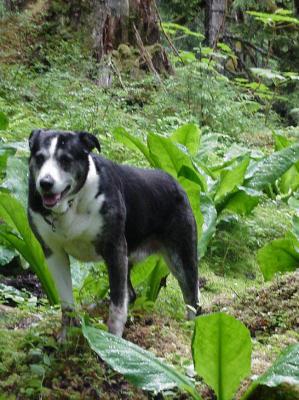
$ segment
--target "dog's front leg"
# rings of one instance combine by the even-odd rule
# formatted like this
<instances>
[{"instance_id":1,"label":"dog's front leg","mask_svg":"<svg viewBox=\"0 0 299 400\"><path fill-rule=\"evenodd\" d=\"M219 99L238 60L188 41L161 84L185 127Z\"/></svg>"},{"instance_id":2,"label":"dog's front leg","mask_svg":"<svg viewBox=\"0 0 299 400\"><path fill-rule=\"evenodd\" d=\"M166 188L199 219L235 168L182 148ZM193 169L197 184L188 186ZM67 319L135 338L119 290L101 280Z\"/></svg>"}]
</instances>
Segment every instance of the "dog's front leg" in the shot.
<instances>
[{"instance_id":1,"label":"dog's front leg","mask_svg":"<svg viewBox=\"0 0 299 400\"><path fill-rule=\"evenodd\" d=\"M111 301L109 311L109 318L107 323L109 332L121 337L123 333L124 328L127 318L128 297L127 278L128 264L126 238L122 237L118 240L105 245L103 255L108 271L110 286L110 295Z\"/></svg>"},{"instance_id":2,"label":"dog's front leg","mask_svg":"<svg viewBox=\"0 0 299 400\"><path fill-rule=\"evenodd\" d=\"M72 283L69 258L67 254L61 249L52 253L46 258L46 262L54 280L61 304L62 314L62 323L63 327L62 331L58 334L58 340L65 341L66 337L66 327L72 325L76 325L76 321L74 317L70 315L74 312L74 303L72 287Z\"/></svg>"}]
</instances>

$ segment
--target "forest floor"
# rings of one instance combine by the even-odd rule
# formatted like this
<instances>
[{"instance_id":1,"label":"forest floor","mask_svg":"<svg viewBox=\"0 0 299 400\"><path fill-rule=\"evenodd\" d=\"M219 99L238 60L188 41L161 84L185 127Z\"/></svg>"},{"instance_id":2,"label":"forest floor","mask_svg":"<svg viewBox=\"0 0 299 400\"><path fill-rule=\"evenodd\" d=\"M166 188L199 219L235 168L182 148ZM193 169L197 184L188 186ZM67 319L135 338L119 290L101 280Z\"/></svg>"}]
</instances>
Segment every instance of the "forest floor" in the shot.
<instances>
[{"instance_id":1,"label":"forest floor","mask_svg":"<svg viewBox=\"0 0 299 400\"><path fill-rule=\"evenodd\" d=\"M153 396L134 387L122 376L113 371L91 351L79 330L75 328L70 329L68 343L58 344L56 340L60 325L60 312L40 302L40 306L32 306L27 302L16 304L12 299L10 305L0 304L0 386L2 395L1 399L110 399L163 399L161 395ZM208 296L209 305L202 310L204 314L216 311L224 311L234 316L245 324L250 331L253 343L252 366L251 374L259 375L268 369L284 347L298 341L299 271L278 277L272 283L240 292L238 288L230 293L215 293ZM183 372L192 373L192 359L191 352L192 324L173 314L154 310L149 312L135 310L130 312L128 321L124 334L124 338L148 350ZM22 290L26 289L38 298L43 292L36 278L23 274L12 277L1 277L0 283L11 285ZM260 395L259 399L294 399L299 395L282 386L279 391L271 394L271 389ZM211 400L216 398L212 390L198 379L196 384L204 400ZM105 321L107 317L108 303L104 302L101 309L94 310L91 317ZM242 382L235 399L239 399L251 383L248 377ZM173 398L181 400L190 398L185 392L167 392ZM163 289L158 303L163 304L171 293L167 287ZM202 296L205 298L210 286L208 275L206 287L202 288ZM176 286L176 282L171 277L170 286Z\"/></svg>"}]
</instances>

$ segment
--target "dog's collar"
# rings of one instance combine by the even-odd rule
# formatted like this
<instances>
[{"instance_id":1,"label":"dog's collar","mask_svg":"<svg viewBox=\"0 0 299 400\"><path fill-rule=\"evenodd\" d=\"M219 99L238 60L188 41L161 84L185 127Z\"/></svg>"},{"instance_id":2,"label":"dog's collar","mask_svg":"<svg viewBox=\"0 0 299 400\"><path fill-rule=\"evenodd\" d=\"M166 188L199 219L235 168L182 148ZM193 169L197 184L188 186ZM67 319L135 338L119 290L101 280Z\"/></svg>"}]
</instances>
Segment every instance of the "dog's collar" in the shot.
<instances>
[{"instance_id":1,"label":"dog's collar","mask_svg":"<svg viewBox=\"0 0 299 400\"><path fill-rule=\"evenodd\" d=\"M75 199L72 199L68 201L68 207L66 211L62 213L54 215L54 213L50 213L50 215L48 216L43 216L44 219L47 224L51 226L53 232L56 232L57 226L58 221L60 216L66 214L71 207L72 207L74 200Z\"/></svg>"}]
</instances>

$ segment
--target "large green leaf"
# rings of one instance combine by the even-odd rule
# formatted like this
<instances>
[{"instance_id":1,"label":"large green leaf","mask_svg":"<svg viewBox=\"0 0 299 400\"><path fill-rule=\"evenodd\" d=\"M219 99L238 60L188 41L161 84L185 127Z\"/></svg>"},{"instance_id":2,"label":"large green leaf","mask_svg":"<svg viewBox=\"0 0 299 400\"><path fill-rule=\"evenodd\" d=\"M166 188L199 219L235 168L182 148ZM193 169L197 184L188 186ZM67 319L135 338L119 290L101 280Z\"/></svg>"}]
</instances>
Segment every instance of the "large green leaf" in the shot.
<instances>
[{"instance_id":1,"label":"large green leaf","mask_svg":"<svg viewBox=\"0 0 299 400\"><path fill-rule=\"evenodd\" d=\"M146 281L148 287L147 289L146 296L147 300L149 300L155 302L158 296L159 292L161 288L161 282L167 277L169 273L169 269L165 263L164 259L160 257L157 262L155 267L149 275Z\"/></svg>"},{"instance_id":2,"label":"large green leaf","mask_svg":"<svg viewBox=\"0 0 299 400\"><path fill-rule=\"evenodd\" d=\"M141 284L145 287L145 295L146 299L155 302L161 287L161 281L169 274L169 270L164 261L160 256L156 255L152 255L143 261L135 265L131 271L130 277L133 287L135 287Z\"/></svg>"},{"instance_id":3,"label":"large green leaf","mask_svg":"<svg viewBox=\"0 0 299 400\"><path fill-rule=\"evenodd\" d=\"M189 180L194 182L199 185L200 185L202 191L206 192L207 190L207 183L205 178L204 175L194 168L188 167L190 166L183 165L179 171L178 174L178 178L183 177Z\"/></svg>"},{"instance_id":4,"label":"large green leaf","mask_svg":"<svg viewBox=\"0 0 299 400\"><path fill-rule=\"evenodd\" d=\"M181 144L185 146L188 151L191 155L195 155L197 152L199 148L200 142L200 131L197 125L191 124L186 124L188 125L184 125L177 130L172 134L171 139L173 142Z\"/></svg>"},{"instance_id":5,"label":"large green leaf","mask_svg":"<svg viewBox=\"0 0 299 400\"><path fill-rule=\"evenodd\" d=\"M274 133L273 135L275 143L275 151L279 151L285 148L290 146L291 144L287 137L283 135Z\"/></svg>"},{"instance_id":6,"label":"large green leaf","mask_svg":"<svg viewBox=\"0 0 299 400\"><path fill-rule=\"evenodd\" d=\"M147 137L147 141L151 159L154 161L154 165L159 168L171 174L172 176L177 177L180 170L183 165L189 166L191 169L192 167L190 156L187 152L183 150L183 146L179 147L179 145L175 144L171 139L157 134L149 133Z\"/></svg>"},{"instance_id":7,"label":"large green leaf","mask_svg":"<svg viewBox=\"0 0 299 400\"><path fill-rule=\"evenodd\" d=\"M249 155L245 155L240 157L232 166L228 167L221 171L220 177L219 186L215 195L214 200L216 204L222 202L225 196L237 189L237 187L243 183L245 174L250 160Z\"/></svg>"},{"instance_id":8,"label":"large green leaf","mask_svg":"<svg viewBox=\"0 0 299 400\"><path fill-rule=\"evenodd\" d=\"M245 394L242 398L242 400L245 400L249 398L254 399L258 398L254 394L258 387L262 385L270 387L274 387L279 385L285 383L292 385L299 385L299 344L295 343L287 347L281 354L272 366L263 374L256 380L253 383Z\"/></svg>"},{"instance_id":9,"label":"large green leaf","mask_svg":"<svg viewBox=\"0 0 299 400\"><path fill-rule=\"evenodd\" d=\"M16 150L10 147L5 146L1 146L0 149L0 172L1 172L6 168L8 159L9 159L9 156L13 155L16 151Z\"/></svg>"},{"instance_id":10,"label":"large green leaf","mask_svg":"<svg viewBox=\"0 0 299 400\"><path fill-rule=\"evenodd\" d=\"M231 400L233 397L239 385L240 381L250 373L252 345L249 330L240 322L233 317L224 313L216 313L209 315L195 318L195 328L192 343L192 350L195 368L198 374L203 378L206 383L212 387L217 396L218 400Z\"/></svg>"},{"instance_id":11,"label":"large green leaf","mask_svg":"<svg viewBox=\"0 0 299 400\"><path fill-rule=\"evenodd\" d=\"M179 387L189 392L194 399L200 400L201 398L191 381L171 367L165 364L151 353L132 343L109 333L89 326L82 319L82 331L90 346L96 353L116 371L124 375L130 382L144 390L152 391L156 393L175 387Z\"/></svg>"},{"instance_id":12,"label":"large green leaf","mask_svg":"<svg viewBox=\"0 0 299 400\"><path fill-rule=\"evenodd\" d=\"M217 211L219 212L224 209L229 210L233 212L241 215L248 214L255 208L258 203L262 193L252 189L241 186L239 186L238 191L225 199L225 202L222 202L220 206L217 207Z\"/></svg>"},{"instance_id":13,"label":"large green leaf","mask_svg":"<svg viewBox=\"0 0 299 400\"><path fill-rule=\"evenodd\" d=\"M25 207L27 206L28 190L28 157L14 157L10 157L7 161L6 176L1 186L7 189L14 194L14 195L23 205Z\"/></svg>"},{"instance_id":14,"label":"large green leaf","mask_svg":"<svg viewBox=\"0 0 299 400\"><path fill-rule=\"evenodd\" d=\"M131 271L130 276L133 287L135 287L141 284L151 273L153 271L159 260L159 256L157 255L150 255L152 256L148 257L144 260L134 265Z\"/></svg>"},{"instance_id":15,"label":"large green leaf","mask_svg":"<svg viewBox=\"0 0 299 400\"><path fill-rule=\"evenodd\" d=\"M5 246L1 243L0 244L0 266L6 265L13 260L13 259L16 255L16 253L11 247ZM0 268L0 272L1 274L1 270Z\"/></svg>"},{"instance_id":16,"label":"large green leaf","mask_svg":"<svg viewBox=\"0 0 299 400\"><path fill-rule=\"evenodd\" d=\"M53 279L47 267L42 249L39 243L32 232L28 223L26 211L20 202L7 194L0 194L0 217L5 221L7 225L1 225L0 236L19 252L28 262L40 280L51 304L58 304L59 300Z\"/></svg>"},{"instance_id":17,"label":"large green leaf","mask_svg":"<svg viewBox=\"0 0 299 400\"><path fill-rule=\"evenodd\" d=\"M199 240L202 234L202 226L204 222L200 207L200 186L193 182L183 177L179 177L179 181L182 186L186 191L187 192L191 207L196 221L198 233L198 238Z\"/></svg>"},{"instance_id":18,"label":"large green leaf","mask_svg":"<svg viewBox=\"0 0 299 400\"><path fill-rule=\"evenodd\" d=\"M299 186L299 162L297 162L284 174L283 174L279 180L278 185L279 188L282 193L287 193L296 191L296 190ZM289 140L284 136L279 134L274 134L275 146L275 150L278 151L290 146L291 144Z\"/></svg>"},{"instance_id":19,"label":"large green leaf","mask_svg":"<svg viewBox=\"0 0 299 400\"><path fill-rule=\"evenodd\" d=\"M203 219L202 227L202 231L198 245L198 255L200 259L205 255L207 247L212 237L216 230L216 226L217 212L213 200L205 193L200 193L200 209Z\"/></svg>"},{"instance_id":20,"label":"large green leaf","mask_svg":"<svg viewBox=\"0 0 299 400\"><path fill-rule=\"evenodd\" d=\"M299 199L295 197L290 197L288 201L288 204L291 208L297 210L295 211L299 211Z\"/></svg>"},{"instance_id":21,"label":"large green leaf","mask_svg":"<svg viewBox=\"0 0 299 400\"><path fill-rule=\"evenodd\" d=\"M270 155L254 163L250 164L247 171L245 178L244 186L252 188L256 190L262 190L269 185L272 184L279 178L299 160L299 143L297 143L292 146L285 148Z\"/></svg>"},{"instance_id":22,"label":"large green leaf","mask_svg":"<svg viewBox=\"0 0 299 400\"><path fill-rule=\"evenodd\" d=\"M154 166L152 160L150 156L149 151L145 144L137 138L128 133L123 127L118 127L113 130L113 135L118 141L122 143L129 148L135 151L138 150L142 153L143 153L146 158L150 164Z\"/></svg>"},{"instance_id":23,"label":"large green leaf","mask_svg":"<svg viewBox=\"0 0 299 400\"><path fill-rule=\"evenodd\" d=\"M259 250L257 258L260 267L264 277L267 280L271 280L277 271L282 273L296 270L299 266L299 241L296 240L296 237L289 232L285 239L278 239L273 241L265 246Z\"/></svg>"}]
</instances>

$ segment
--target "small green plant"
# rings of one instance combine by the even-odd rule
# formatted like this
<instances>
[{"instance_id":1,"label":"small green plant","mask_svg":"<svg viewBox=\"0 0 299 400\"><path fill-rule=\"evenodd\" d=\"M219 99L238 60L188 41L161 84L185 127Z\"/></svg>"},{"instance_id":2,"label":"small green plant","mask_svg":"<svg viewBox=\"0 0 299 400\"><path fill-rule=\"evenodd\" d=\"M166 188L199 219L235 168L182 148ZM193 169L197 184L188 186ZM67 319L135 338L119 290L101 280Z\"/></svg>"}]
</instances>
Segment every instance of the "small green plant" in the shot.
<instances>
[{"instance_id":1,"label":"small green plant","mask_svg":"<svg viewBox=\"0 0 299 400\"><path fill-rule=\"evenodd\" d=\"M0 237L8 243L20 253L30 265L39 278L51 304L57 304L59 303L57 291L52 277L47 267L42 249L39 243L31 230L27 219L27 215L25 210L21 203L8 194L0 194L0 217L7 223L0 226Z\"/></svg>"},{"instance_id":2,"label":"small green plant","mask_svg":"<svg viewBox=\"0 0 299 400\"><path fill-rule=\"evenodd\" d=\"M293 231L287 231L284 238L275 240L269 243L258 251L258 261L265 280L271 280L276 273L279 272L284 273L288 271L295 271L299 266L299 217L295 215L293 218Z\"/></svg>"}]
</instances>

